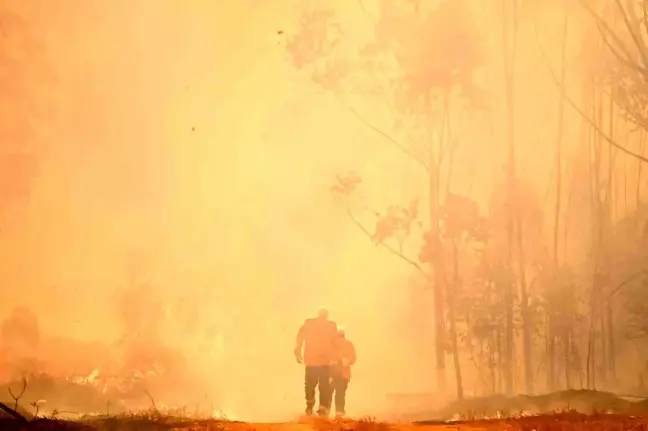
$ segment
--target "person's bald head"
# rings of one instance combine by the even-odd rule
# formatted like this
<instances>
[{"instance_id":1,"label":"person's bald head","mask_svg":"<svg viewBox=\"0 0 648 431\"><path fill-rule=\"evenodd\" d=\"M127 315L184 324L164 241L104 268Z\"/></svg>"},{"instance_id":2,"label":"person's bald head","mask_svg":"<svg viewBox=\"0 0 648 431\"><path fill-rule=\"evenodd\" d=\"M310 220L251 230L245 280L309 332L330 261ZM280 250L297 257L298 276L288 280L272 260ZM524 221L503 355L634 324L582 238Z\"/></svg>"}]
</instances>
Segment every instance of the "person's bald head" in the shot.
<instances>
[{"instance_id":1,"label":"person's bald head","mask_svg":"<svg viewBox=\"0 0 648 431\"><path fill-rule=\"evenodd\" d=\"M328 308L324 306L320 306L318 309L317 316L318 319L323 320L327 320L329 315Z\"/></svg>"}]
</instances>

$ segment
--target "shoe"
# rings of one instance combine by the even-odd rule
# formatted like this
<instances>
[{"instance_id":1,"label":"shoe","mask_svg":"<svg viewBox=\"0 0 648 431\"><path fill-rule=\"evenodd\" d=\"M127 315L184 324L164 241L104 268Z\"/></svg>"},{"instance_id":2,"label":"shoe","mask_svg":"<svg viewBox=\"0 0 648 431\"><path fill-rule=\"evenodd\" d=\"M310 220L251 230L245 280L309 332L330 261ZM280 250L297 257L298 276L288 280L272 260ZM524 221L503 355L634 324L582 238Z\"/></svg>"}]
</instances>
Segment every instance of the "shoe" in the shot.
<instances>
[{"instance_id":1,"label":"shoe","mask_svg":"<svg viewBox=\"0 0 648 431\"><path fill-rule=\"evenodd\" d=\"M305 415L308 416L312 416L313 414L313 408L314 407L310 406L305 409Z\"/></svg>"},{"instance_id":2,"label":"shoe","mask_svg":"<svg viewBox=\"0 0 648 431\"><path fill-rule=\"evenodd\" d=\"M335 415L335 417L339 419L344 417L345 416L345 412L343 411L337 411Z\"/></svg>"},{"instance_id":3,"label":"shoe","mask_svg":"<svg viewBox=\"0 0 648 431\"><path fill-rule=\"evenodd\" d=\"M318 415L321 417L325 417L329 416L330 412L330 409L326 407L320 407L318 410Z\"/></svg>"}]
</instances>

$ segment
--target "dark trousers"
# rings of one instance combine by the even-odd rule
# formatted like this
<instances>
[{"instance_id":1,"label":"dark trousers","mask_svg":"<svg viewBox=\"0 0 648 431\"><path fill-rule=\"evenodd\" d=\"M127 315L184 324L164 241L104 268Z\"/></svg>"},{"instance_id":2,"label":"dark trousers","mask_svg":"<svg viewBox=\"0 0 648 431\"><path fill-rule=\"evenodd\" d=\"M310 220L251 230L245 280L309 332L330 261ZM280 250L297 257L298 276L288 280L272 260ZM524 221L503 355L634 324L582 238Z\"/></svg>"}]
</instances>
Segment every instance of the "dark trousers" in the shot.
<instances>
[{"instance_id":1,"label":"dark trousers","mask_svg":"<svg viewBox=\"0 0 648 431\"><path fill-rule=\"evenodd\" d=\"M308 409L312 409L315 403L315 390L319 385L319 403L320 407L324 407L330 410L331 404L331 396L332 398L330 379L330 366L305 366L305 396Z\"/></svg>"},{"instance_id":2,"label":"dark trousers","mask_svg":"<svg viewBox=\"0 0 648 431\"><path fill-rule=\"evenodd\" d=\"M345 414L346 393L348 386L349 382L350 381L340 376L334 376L332 380L332 391L334 392L335 406L336 413Z\"/></svg>"}]
</instances>

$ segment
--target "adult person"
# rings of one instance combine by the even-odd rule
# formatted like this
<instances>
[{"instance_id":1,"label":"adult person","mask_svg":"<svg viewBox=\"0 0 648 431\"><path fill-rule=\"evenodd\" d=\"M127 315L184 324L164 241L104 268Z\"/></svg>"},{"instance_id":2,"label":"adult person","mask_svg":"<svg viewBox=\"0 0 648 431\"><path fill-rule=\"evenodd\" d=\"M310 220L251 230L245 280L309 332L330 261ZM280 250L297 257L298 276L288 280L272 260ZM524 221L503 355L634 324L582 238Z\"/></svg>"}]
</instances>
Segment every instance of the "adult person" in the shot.
<instances>
[{"instance_id":1,"label":"adult person","mask_svg":"<svg viewBox=\"0 0 648 431\"><path fill-rule=\"evenodd\" d=\"M296 346L294 352L297 362L305 365L305 373L304 382L306 405L305 415L312 415L315 402L315 391L319 386L319 407L318 412L320 416L328 416L330 411L332 397L330 379L330 366L334 359L337 330L337 325L332 321L328 319L328 308L321 306L317 313L317 317L306 319L299 329L296 339Z\"/></svg>"},{"instance_id":2,"label":"adult person","mask_svg":"<svg viewBox=\"0 0 648 431\"><path fill-rule=\"evenodd\" d=\"M336 417L343 417L346 413L345 409L346 399L346 394L351 376L351 366L355 364L356 360L356 353L354 345L351 341L346 338L344 327L338 327L337 332L337 336L335 344L335 361L331 371L332 383L332 391L334 395Z\"/></svg>"}]
</instances>

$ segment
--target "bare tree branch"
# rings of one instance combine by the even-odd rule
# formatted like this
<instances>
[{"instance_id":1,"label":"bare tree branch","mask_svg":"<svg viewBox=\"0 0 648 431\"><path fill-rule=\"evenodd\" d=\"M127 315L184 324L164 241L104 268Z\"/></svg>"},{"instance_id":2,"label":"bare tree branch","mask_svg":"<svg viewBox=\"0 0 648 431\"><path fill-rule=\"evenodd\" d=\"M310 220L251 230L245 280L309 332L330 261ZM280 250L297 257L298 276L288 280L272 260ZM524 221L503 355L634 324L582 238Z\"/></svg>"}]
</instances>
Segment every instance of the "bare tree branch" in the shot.
<instances>
[{"instance_id":1,"label":"bare tree branch","mask_svg":"<svg viewBox=\"0 0 648 431\"><path fill-rule=\"evenodd\" d=\"M21 392L17 395L12 391L11 387L8 387L8 390L11 396L14 400L15 402L14 406L14 410L18 411L19 401L21 399L25 392L27 387L27 380L25 376L23 374L22 381L22 387Z\"/></svg>"},{"instance_id":2,"label":"bare tree branch","mask_svg":"<svg viewBox=\"0 0 648 431\"><path fill-rule=\"evenodd\" d=\"M645 163L648 163L648 158L644 156L634 152L626 148L619 144L613 139L606 134L597 124L582 111L570 97L566 93L565 98L568 103L574 110L578 112L581 117L607 142L613 147L626 154L627 155L632 157ZM557 81L556 80L557 85L564 85Z\"/></svg>"},{"instance_id":3,"label":"bare tree branch","mask_svg":"<svg viewBox=\"0 0 648 431\"><path fill-rule=\"evenodd\" d=\"M645 34L648 35L648 5L645 0L644 0L642 4L643 19L644 31Z\"/></svg>"},{"instance_id":4,"label":"bare tree branch","mask_svg":"<svg viewBox=\"0 0 648 431\"><path fill-rule=\"evenodd\" d=\"M648 70L637 61L630 52L626 45L621 39L602 17L602 16L593 10L586 0L579 0L582 6L591 16L595 22L599 31L600 36L605 44L619 62L638 75L632 80L639 79L643 81L648 81ZM616 106L620 108L626 115L626 119L630 121L640 128L648 129L648 123L644 117L639 113L645 105L644 101L631 100L623 101L619 101L617 97L612 98ZM640 53L646 51L645 45L640 30L642 24L637 16L633 13L632 17L636 24L634 30L635 36L641 40L641 44L644 48ZM648 13L645 2L643 6L644 24L644 28L648 31L648 22L645 20ZM632 89L622 92L626 97L631 98L634 93ZM633 31L629 27L628 31Z\"/></svg>"},{"instance_id":5,"label":"bare tree branch","mask_svg":"<svg viewBox=\"0 0 648 431\"><path fill-rule=\"evenodd\" d=\"M643 74L641 67L638 63L634 62L627 52L623 43L602 19L597 18L596 24L603 41L617 59L620 62L627 67L640 73ZM617 49L609 39L609 37L612 37L619 48ZM619 50L623 51L626 54L622 54Z\"/></svg>"},{"instance_id":6,"label":"bare tree branch","mask_svg":"<svg viewBox=\"0 0 648 431\"><path fill-rule=\"evenodd\" d=\"M357 0L357 3L359 7L365 16L371 23L375 25L375 20L371 15L364 4L363 0Z\"/></svg>"},{"instance_id":7,"label":"bare tree branch","mask_svg":"<svg viewBox=\"0 0 648 431\"><path fill-rule=\"evenodd\" d=\"M648 335L648 334L636 334L632 335L626 335L624 338L627 340L633 340L647 337Z\"/></svg>"},{"instance_id":8,"label":"bare tree branch","mask_svg":"<svg viewBox=\"0 0 648 431\"><path fill-rule=\"evenodd\" d=\"M547 67L552 77L554 82L561 91L564 91L564 96L566 101L606 142L613 147L624 153L645 163L648 163L648 158L643 156L628 149L619 144L602 130L573 100L568 94L565 87L565 83L560 81L554 71L538 37L537 42L540 51L545 61Z\"/></svg>"},{"instance_id":9,"label":"bare tree branch","mask_svg":"<svg viewBox=\"0 0 648 431\"><path fill-rule=\"evenodd\" d=\"M429 168L425 162L409 150L408 148L397 141L392 137L385 132L375 126L365 119L356 109L346 104L343 105L358 119L366 126L395 146L405 154L411 158L417 163L424 168L426 172L429 172Z\"/></svg>"},{"instance_id":10,"label":"bare tree branch","mask_svg":"<svg viewBox=\"0 0 648 431\"><path fill-rule=\"evenodd\" d=\"M601 16L595 11L591 7L586 0L580 0L581 5L591 16L594 20L596 24L603 41L608 47L620 62L630 68L643 74L643 71L638 63L634 62L631 54L623 41L618 36ZM618 49L613 45L609 38L612 38ZM623 52L619 52L620 49Z\"/></svg>"},{"instance_id":11,"label":"bare tree branch","mask_svg":"<svg viewBox=\"0 0 648 431\"><path fill-rule=\"evenodd\" d=\"M419 272L427 278L429 277L428 273L422 268L420 264L404 255L402 252L400 252L388 244L384 242L378 243L383 246L394 255L398 257L402 260L415 268ZM345 207L345 211L354 224L374 243L373 237L370 231L363 225L357 219L347 205Z\"/></svg>"},{"instance_id":12,"label":"bare tree branch","mask_svg":"<svg viewBox=\"0 0 648 431\"><path fill-rule=\"evenodd\" d=\"M624 106L618 101L616 97L613 97L612 93L608 91L604 91L605 95L613 100L614 104L627 115L626 120L632 123L639 128L646 130L648 130L648 122L638 114L632 110L627 107L629 106Z\"/></svg>"},{"instance_id":13,"label":"bare tree branch","mask_svg":"<svg viewBox=\"0 0 648 431\"><path fill-rule=\"evenodd\" d=\"M625 25L633 40L641 58L644 70L648 65L648 55L644 41L631 21L631 13L634 22L635 20L632 8L629 4L628 11L626 11L619 0L614 0L622 16Z\"/></svg>"},{"instance_id":14,"label":"bare tree branch","mask_svg":"<svg viewBox=\"0 0 648 431\"><path fill-rule=\"evenodd\" d=\"M613 296L617 293L624 287L639 277L643 275L647 275L648 274L648 270L642 270L632 275L618 285L613 289L611 291L608 295L608 299L609 298Z\"/></svg>"}]
</instances>

